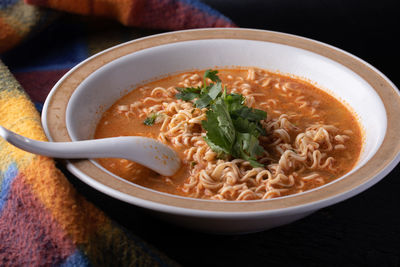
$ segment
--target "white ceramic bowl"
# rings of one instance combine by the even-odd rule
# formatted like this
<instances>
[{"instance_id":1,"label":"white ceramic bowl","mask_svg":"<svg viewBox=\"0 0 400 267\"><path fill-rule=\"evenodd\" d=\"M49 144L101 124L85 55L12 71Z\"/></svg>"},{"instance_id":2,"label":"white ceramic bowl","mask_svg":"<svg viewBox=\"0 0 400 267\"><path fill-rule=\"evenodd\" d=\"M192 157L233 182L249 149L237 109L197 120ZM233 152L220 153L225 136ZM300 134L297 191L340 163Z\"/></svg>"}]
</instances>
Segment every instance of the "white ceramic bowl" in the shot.
<instances>
[{"instance_id":1,"label":"white ceramic bowl","mask_svg":"<svg viewBox=\"0 0 400 267\"><path fill-rule=\"evenodd\" d=\"M252 66L287 74L291 74L313 81L320 87L346 103L358 116L364 132L364 144L360 159L355 167L351 172L329 184L300 194L269 200L226 202L194 199L166 194L138 186L112 174L93 161L88 160L68 162L67 166L70 171L87 184L106 194L121 200L144 208L163 218L185 226L205 231L223 233L237 233L263 230L297 220L317 210L355 195L376 183L395 167L399 160L400 142L396 136L399 131L400 97L396 88L384 75L367 63L349 53L325 44L301 37L280 33L246 29L202 29L161 34L132 41L109 49L86 60L67 73L53 88L47 99L43 110L42 121L49 141L63 141L92 139L96 124L104 111L123 95L143 82L159 77L189 70L236 66Z\"/></svg>"}]
</instances>

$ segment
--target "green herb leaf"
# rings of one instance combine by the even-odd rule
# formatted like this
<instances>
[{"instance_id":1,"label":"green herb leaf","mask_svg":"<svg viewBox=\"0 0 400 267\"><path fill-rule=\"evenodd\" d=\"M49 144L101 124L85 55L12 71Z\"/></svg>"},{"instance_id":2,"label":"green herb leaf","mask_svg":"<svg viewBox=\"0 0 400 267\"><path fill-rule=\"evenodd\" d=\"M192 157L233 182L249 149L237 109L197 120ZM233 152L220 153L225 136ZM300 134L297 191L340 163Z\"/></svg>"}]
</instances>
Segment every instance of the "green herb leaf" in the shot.
<instances>
[{"instance_id":1,"label":"green herb leaf","mask_svg":"<svg viewBox=\"0 0 400 267\"><path fill-rule=\"evenodd\" d=\"M201 94L200 98L195 102L195 106L199 108L203 108L209 106L213 100L215 100L220 94L222 90L222 87L221 82L217 82L216 84L212 84L205 92Z\"/></svg>"},{"instance_id":2,"label":"green herb leaf","mask_svg":"<svg viewBox=\"0 0 400 267\"><path fill-rule=\"evenodd\" d=\"M179 92L175 97L187 101L197 99L193 104L198 108L208 108L206 115L206 120L202 120L202 127L208 132L203 138L213 151L216 152L218 157L226 159L231 156L235 158L241 158L250 162L253 167L262 167L263 165L257 162L257 156L263 155L264 149L259 143L258 136L267 134L259 121L266 118L266 112L262 110L252 108L245 106L245 99L243 95L231 93L227 95L226 88L222 89L222 84L220 79L217 75L218 71L209 69L204 73L203 82L203 87L176 88ZM207 78L214 82L206 85Z\"/></svg>"},{"instance_id":3,"label":"green herb leaf","mask_svg":"<svg viewBox=\"0 0 400 267\"><path fill-rule=\"evenodd\" d=\"M230 93L232 94L226 94L226 89L223 94L222 97L227 105L228 109L230 113L243 107L245 100L245 99L242 95L238 94Z\"/></svg>"},{"instance_id":4,"label":"green herb leaf","mask_svg":"<svg viewBox=\"0 0 400 267\"><path fill-rule=\"evenodd\" d=\"M203 87L175 88L180 92L175 95L176 99L181 99L185 101L189 101L193 100L197 98L195 102L195 106L199 108L204 108L209 106L213 100L217 98L221 94L222 88L221 82L218 76L216 76L217 71L207 70L204 75L204 82ZM206 77L217 83L212 83L207 86L205 82Z\"/></svg>"},{"instance_id":5,"label":"green herb leaf","mask_svg":"<svg viewBox=\"0 0 400 267\"><path fill-rule=\"evenodd\" d=\"M232 110L232 115L236 117L241 117L249 120L250 121L254 121L254 122L262 120L266 118L266 112L258 109L253 109L246 106L242 106L241 108L237 108L234 110Z\"/></svg>"},{"instance_id":6,"label":"green herb leaf","mask_svg":"<svg viewBox=\"0 0 400 267\"><path fill-rule=\"evenodd\" d=\"M204 76L204 87L206 83L205 84L205 79L208 78L214 82L221 82L220 78L217 75L218 71L217 70L213 70L209 69L205 71Z\"/></svg>"},{"instance_id":7,"label":"green herb leaf","mask_svg":"<svg viewBox=\"0 0 400 267\"><path fill-rule=\"evenodd\" d=\"M203 128L207 131L207 135L204 139L213 151L217 153L219 157L224 156L230 155L235 138L235 131L234 126L229 114L225 105L222 101L218 101L211 106L211 107L207 112L207 119L202 121Z\"/></svg>"},{"instance_id":8,"label":"green herb leaf","mask_svg":"<svg viewBox=\"0 0 400 267\"><path fill-rule=\"evenodd\" d=\"M209 106L209 105L212 101L212 99L208 94L204 94L202 97L195 101L195 105L196 107L201 109L206 107Z\"/></svg>"},{"instance_id":9,"label":"green herb leaf","mask_svg":"<svg viewBox=\"0 0 400 267\"><path fill-rule=\"evenodd\" d=\"M255 136L257 137L261 134L260 133L257 128L257 124L241 117L238 118L234 119L233 118L234 127L235 125L235 130L239 132L240 133L250 133Z\"/></svg>"},{"instance_id":10,"label":"green herb leaf","mask_svg":"<svg viewBox=\"0 0 400 267\"><path fill-rule=\"evenodd\" d=\"M213 100L217 98L221 92L222 90L222 85L220 81L216 82L218 83L212 84L212 85L209 90L208 95L209 95L212 100L213 98Z\"/></svg>"},{"instance_id":11,"label":"green herb leaf","mask_svg":"<svg viewBox=\"0 0 400 267\"><path fill-rule=\"evenodd\" d=\"M218 123L218 127L224 134L227 139L230 143L233 143L235 139L235 132L236 132L230 115L226 106L222 99L217 99L213 105L212 106L210 110L212 112L217 116Z\"/></svg>"},{"instance_id":12,"label":"green herb leaf","mask_svg":"<svg viewBox=\"0 0 400 267\"><path fill-rule=\"evenodd\" d=\"M259 145L259 141L258 138L260 134L257 123L249 121L240 117L233 121L237 132L237 136L236 140L232 154L236 157L245 159L249 161L254 166L261 166L253 163L256 161L256 157L262 155L263 151L264 151L263 147Z\"/></svg>"},{"instance_id":13,"label":"green herb leaf","mask_svg":"<svg viewBox=\"0 0 400 267\"><path fill-rule=\"evenodd\" d=\"M233 156L237 158L241 158L246 160L250 162L250 164L254 167L262 167L263 165L257 162L256 157L257 156L261 155L264 150L259 144L258 138L248 133L237 133L237 139L233 147Z\"/></svg>"},{"instance_id":14,"label":"green herb leaf","mask_svg":"<svg viewBox=\"0 0 400 267\"><path fill-rule=\"evenodd\" d=\"M189 88L175 88L180 92L175 95L175 96L177 99L181 99L185 101L189 101L199 97L200 95L201 88L187 87Z\"/></svg>"},{"instance_id":15,"label":"green herb leaf","mask_svg":"<svg viewBox=\"0 0 400 267\"><path fill-rule=\"evenodd\" d=\"M243 107L233 110L231 113L232 118L235 120L240 118L248 122L252 122L251 126L252 128L251 129L247 128L250 127L249 125L241 126L241 128L248 129L247 132L254 131L253 128L261 135L266 135L265 129L262 126L259 121L265 119L266 117L266 112L261 110L249 108L246 106L241 106ZM241 133L245 131L241 130ZM238 121L241 122L243 121Z\"/></svg>"},{"instance_id":16,"label":"green herb leaf","mask_svg":"<svg viewBox=\"0 0 400 267\"><path fill-rule=\"evenodd\" d=\"M158 116L158 114L157 113L153 113L151 114L145 119L143 123L146 125L150 126L153 125L155 121Z\"/></svg>"}]
</instances>

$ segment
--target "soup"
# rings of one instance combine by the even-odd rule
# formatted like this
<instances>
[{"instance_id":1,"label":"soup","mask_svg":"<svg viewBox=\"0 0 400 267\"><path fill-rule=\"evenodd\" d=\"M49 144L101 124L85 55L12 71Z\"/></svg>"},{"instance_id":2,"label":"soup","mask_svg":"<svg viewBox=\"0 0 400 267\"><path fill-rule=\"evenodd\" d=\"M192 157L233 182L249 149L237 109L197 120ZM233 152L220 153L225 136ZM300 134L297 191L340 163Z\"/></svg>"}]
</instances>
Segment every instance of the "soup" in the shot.
<instances>
[{"instance_id":1,"label":"soup","mask_svg":"<svg viewBox=\"0 0 400 267\"><path fill-rule=\"evenodd\" d=\"M152 189L183 196L207 199L226 200L249 200L273 198L302 192L328 183L350 171L358 160L362 145L362 136L358 121L354 114L335 98L307 81L254 68L239 68L214 71L193 71L167 77L139 87L120 99L104 113L96 129L95 138L123 136L144 136L158 139L178 152L182 163L180 170L172 177L162 176L136 163L123 159L99 159L98 162L109 171L127 180Z\"/></svg>"}]
</instances>

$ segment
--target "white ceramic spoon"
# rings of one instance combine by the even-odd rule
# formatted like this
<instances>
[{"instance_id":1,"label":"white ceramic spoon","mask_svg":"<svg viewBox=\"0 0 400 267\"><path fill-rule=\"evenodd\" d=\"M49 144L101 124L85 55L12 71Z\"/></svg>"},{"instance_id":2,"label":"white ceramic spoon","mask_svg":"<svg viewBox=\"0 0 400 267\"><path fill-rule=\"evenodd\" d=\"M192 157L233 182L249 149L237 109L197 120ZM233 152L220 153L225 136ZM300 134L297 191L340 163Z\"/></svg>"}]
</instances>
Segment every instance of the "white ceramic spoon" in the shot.
<instances>
[{"instance_id":1,"label":"white ceramic spoon","mask_svg":"<svg viewBox=\"0 0 400 267\"><path fill-rule=\"evenodd\" d=\"M56 158L78 159L85 158L124 158L138 163L149 168L162 175L169 176L173 175L180 168L180 161L178 156L175 151L155 139L137 136L127 137L118 137L80 141L68 142L46 142L38 141L21 136L0 126L0 134L6 141L23 150L33 153Z\"/></svg>"}]
</instances>

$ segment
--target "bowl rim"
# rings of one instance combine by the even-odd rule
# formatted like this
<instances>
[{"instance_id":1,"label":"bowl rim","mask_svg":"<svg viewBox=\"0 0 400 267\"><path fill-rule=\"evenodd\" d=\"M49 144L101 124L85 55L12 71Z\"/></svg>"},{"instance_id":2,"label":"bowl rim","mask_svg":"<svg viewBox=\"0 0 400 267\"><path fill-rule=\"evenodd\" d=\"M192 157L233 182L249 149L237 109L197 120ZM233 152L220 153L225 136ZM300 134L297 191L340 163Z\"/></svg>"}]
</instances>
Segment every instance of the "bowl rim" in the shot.
<instances>
[{"instance_id":1,"label":"bowl rim","mask_svg":"<svg viewBox=\"0 0 400 267\"><path fill-rule=\"evenodd\" d=\"M303 212L310 210L315 210L344 200L365 190L379 181L391 171L400 160L400 139L396 138L396 133L400 131L400 113L395 111L400 105L400 95L395 85L384 75L370 64L347 52L327 44L307 38L284 33L263 30L236 28L212 28L204 29L177 31L148 36L114 46L90 57L67 72L54 86L46 99L42 112L42 122L46 135L50 141L63 142L71 141L66 125L66 109L71 95L82 81L92 73L104 65L125 55L149 48L172 43L197 40L218 39L235 39L271 42L303 49L321 55L341 64L350 69L371 85L378 94L385 106L387 117L387 130L383 141L380 147L373 157L360 168L343 179L331 183L321 188L288 197L254 201L208 201L192 198L184 198L151 190L128 183L114 177L96 166L89 160L73 160L67 161L67 168L76 176L90 186L110 196L135 205L159 211L177 214L189 214L193 216L201 216L205 214L216 216L257 216L264 214Z\"/></svg>"}]
</instances>

